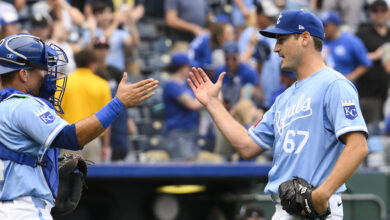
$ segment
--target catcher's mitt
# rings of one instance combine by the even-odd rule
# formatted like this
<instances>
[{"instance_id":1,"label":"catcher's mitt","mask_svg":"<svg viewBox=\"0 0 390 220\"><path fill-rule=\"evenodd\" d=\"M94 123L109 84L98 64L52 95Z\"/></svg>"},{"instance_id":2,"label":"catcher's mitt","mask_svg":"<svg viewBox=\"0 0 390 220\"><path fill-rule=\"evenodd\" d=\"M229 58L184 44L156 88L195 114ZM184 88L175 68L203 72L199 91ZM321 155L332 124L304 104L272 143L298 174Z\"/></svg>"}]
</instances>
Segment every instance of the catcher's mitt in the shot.
<instances>
[{"instance_id":1,"label":"catcher's mitt","mask_svg":"<svg viewBox=\"0 0 390 220\"><path fill-rule=\"evenodd\" d=\"M280 185L278 190L280 199L281 199L281 204L283 209L290 214L295 216L304 217L308 219L318 219L322 220L326 218L330 213L329 206L325 212L321 213L318 212L313 205L311 196L312 192L315 188L305 180L301 178L295 176L293 180L285 181ZM304 211L305 215L306 216L302 216L302 211Z\"/></svg>"},{"instance_id":2,"label":"catcher's mitt","mask_svg":"<svg viewBox=\"0 0 390 220\"><path fill-rule=\"evenodd\" d=\"M55 216L64 215L68 214L74 210L77 206L81 197L83 187L85 179L87 175L87 163L81 156L74 154L65 154L60 156L58 161L59 173L59 184L57 198L54 206L51 211L51 214Z\"/></svg>"}]
</instances>

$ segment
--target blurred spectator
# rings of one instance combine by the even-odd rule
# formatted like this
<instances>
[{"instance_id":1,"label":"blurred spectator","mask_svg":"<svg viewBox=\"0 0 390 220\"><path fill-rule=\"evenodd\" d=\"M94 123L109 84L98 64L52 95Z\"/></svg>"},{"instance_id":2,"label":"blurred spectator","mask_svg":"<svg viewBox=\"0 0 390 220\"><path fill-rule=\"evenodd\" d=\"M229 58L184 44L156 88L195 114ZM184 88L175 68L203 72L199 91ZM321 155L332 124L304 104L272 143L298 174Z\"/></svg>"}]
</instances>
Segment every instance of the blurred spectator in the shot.
<instances>
[{"instance_id":1,"label":"blurred spectator","mask_svg":"<svg viewBox=\"0 0 390 220\"><path fill-rule=\"evenodd\" d=\"M0 39L2 39L8 36L18 34L21 32L21 29L19 21L19 17L17 12L14 6L11 4L4 2L0 1L0 9L1 13L0 18L0 25L1 29L0 34Z\"/></svg>"},{"instance_id":2,"label":"blurred spectator","mask_svg":"<svg viewBox=\"0 0 390 220\"><path fill-rule=\"evenodd\" d=\"M195 36L202 34L205 30L208 21L212 16L210 9L208 5L207 0L165 0L164 6L165 8L165 17L167 25L171 28L170 37L174 44L172 49L172 53L177 52L187 52L189 47L189 43L193 40Z\"/></svg>"},{"instance_id":3,"label":"blurred spectator","mask_svg":"<svg viewBox=\"0 0 390 220\"><path fill-rule=\"evenodd\" d=\"M206 70L213 70L217 66L223 65L225 62L214 60L214 62L218 62L213 64L213 57L216 57L212 54L218 50L223 50L223 46L226 42L234 40L234 31L233 26L227 23L210 23L209 27L210 33L206 33L198 36L191 42L189 50L189 56L195 63L195 65L200 67ZM217 52L219 57L223 56L223 52Z\"/></svg>"},{"instance_id":4,"label":"blurred spectator","mask_svg":"<svg viewBox=\"0 0 390 220\"><path fill-rule=\"evenodd\" d=\"M87 17L91 15L93 15L93 5L97 2L104 2L110 6L113 10L115 12L121 11L124 8L130 7L132 10L131 16L135 23L140 19L143 17L145 10L144 4L144 0L86 0L85 5L80 5L79 8L82 7L84 11L84 13ZM76 4L77 3L80 2L74 0Z\"/></svg>"},{"instance_id":5,"label":"blurred spectator","mask_svg":"<svg viewBox=\"0 0 390 220\"><path fill-rule=\"evenodd\" d=\"M96 2L93 6L93 12L94 16L90 16L87 18L88 24L88 30L84 32L84 46L93 47L94 39L102 37L108 39L110 47L107 57L107 63L122 71L125 71L125 52L130 51L135 47L139 45L140 41L137 29L131 15L131 9L126 8L114 14L109 4L102 2ZM130 30L130 34L124 30L118 29L118 26L121 22L125 20Z\"/></svg>"},{"instance_id":6,"label":"blurred spectator","mask_svg":"<svg viewBox=\"0 0 390 220\"><path fill-rule=\"evenodd\" d=\"M32 20L31 21L31 34L40 38L44 41L48 40L50 38L52 30L53 21L51 17L47 14L45 15L39 15L33 16Z\"/></svg>"},{"instance_id":7,"label":"blurred spectator","mask_svg":"<svg viewBox=\"0 0 390 220\"><path fill-rule=\"evenodd\" d=\"M75 55L75 60L78 68L68 76L67 83L66 92L64 95L61 105L65 113L61 117L69 123L71 124L83 119L97 112L111 100L111 93L110 88L106 80L96 75L95 73L98 63L97 55L92 50L83 50ZM110 152L109 145L110 128L104 132L103 145L98 138L97 138L88 143L82 151L72 152L75 153L80 154L87 160L98 162L109 159L108 157Z\"/></svg>"},{"instance_id":8,"label":"blurred spectator","mask_svg":"<svg viewBox=\"0 0 390 220\"><path fill-rule=\"evenodd\" d=\"M252 21L255 14L255 1L253 0L234 0L233 3L233 7L231 15L233 24L237 31L237 37L241 37L240 36L242 32L251 22Z\"/></svg>"},{"instance_id":9,"label":"blurred spectator","mask_svg":"<svg viewBox=\"0 0 390 220\"><path fill-rule=\"evenodd\" d=\"M254 86L258 85L258 73L253 68L248 65L241 62L239 58L239 49L237 43L231 41L224 44L224 49L226 64L217 68L215 72L215 76L214 79L218 79L219 75L223 72L227 73L224 78L222 90L222 94L225 106L228 109L230 109L237 103L241 96L243 87L247 84Z\"/></svg>"},{"instance_id":10,"label":"blurred spectator","mask_svg":"<svg viewBox=\"0 0 390 220\"><path fill-rule=\"evenodd\" d=\"M40 1L36 3L32 6L33 15L38 14L44 14L48 12L54 21L58 21L61 22L67 34L67 40L71 41L69 42L76 43L80 37L78 32L78 28L82 25L85 20L84 15L76 8L72 6L65 0L48 0L46 1Z\"/></svg>"},{"instance_id":11,"label":"blurred spectator","mask_svg":"<svg viewBox=\"0 0 390 220\"><path fill-rule=\"evenodd\" d=\"M247 99L253 105L251 99L256 87L258 84L258 73L252 68L248 65L243 63L239 60L239 51L237 43L231 41L224 44L224 49L226 64L217 68L215 72L215 76L214 79L216 80L223 71L227 73L224 78L222 89L222 96L225 107L229 110L233 109L240 99ZM219 131L216 128L216 141L215 148L214 152L222 155L226 160L230 160L232 156L235 151Z\"/></svg>"},{"instance_id":12,"label":"blurred spectator","mask_svg":"<svg viewBox=\"0 0 390 220\"><path fill-rule=\"evenodd\" d=\"M357 87L359 94L360 100L359 100L366 123L377 122L383 119L382 109L388 93L389 83L389 72L386 72L380 58L384 56L383 49L383 45L388 42L390 42L390 32L387 25L388 17L388 7L386 1L380 0L372 3L369 8L369 13L371 22L360 26L357 34L366 46L369 53L369 57L373 63L372 67L357 81Z\"/></svg>"},{"instance_id":13,"label":"blurred spectator","mask_svg":"<svg viewBox=\"0 0 390 220\"><path fill-rule=\"evenodd\" d=\"M286 9L286 10L291 9L302 9L311 10L316 8L317 1L320 1L318 0L275 0L275 2L278 7Z\"/></svg>"},{"instance_id":14,"label":"blurred spectator","mask_svg":"<svg viewBox=\"0 0 390 220\"><path fill-rule=\"evenodd\" d=\"M360 22L363 18L362 19L363 12L362 14L364 3L365 5L365 0L341 0L343 1L337 0L324 0L322 1L322 5L321 7L323 11L336 11L341 17L342 23L346 25L342 28L347 32L351 33L355 33L358 26Z\"/></svg>"},{"instance_id":15,"label":"blurred spectator","mask_svg":"<svg viewBox=\"0 0 390 220\"><path fill-rule=\"evenodd\" d=\"M69 73L73 72L77 68L74 59L74 52L80 51L80 47L75 44L71 44L67 42L67 33L65 29L60 21L53 21L49 15L40 14L33 16L31 23L31 34L40 38L44 41L50 43L54 43L62 48L65 52L67 56L68 60L68 64L64 66L60 67L62 72Z\"/></svg>"},{"instance_id":16,"label":"blurred spectator","mask_svg":"<svg viewBox=\"0 0 390 220\"><path fill-rule=\"evenodd\" d=\"M111 8L107 3L101 2L96 2L93 6L93 12L94 16L88 17L88 26L89 30L84 32L84 44L90 46L88 47L92 49L94 40L97 37L104 37L109 40L110 48L107 57L107 63L117 68L122 71L126 70L125 69L125 52L131 50L135 47L139 45L140 41L137 29L135 25L134 21L131 16L131 8L125 8L114 15ZM120 21L126 21L126 23L129 27L130 31L130 34L123 30L118 29L118 25L122 22Z\"/></svg>"},{"instance_id":17,"label":"blurred spectator","mask_svg":"<svg viewBox=\"0 0 390 220\"><path fill-rule=\"evenodd\" d=\"M234 28L230 23L224 23L224 27L222 33L216 33L216 30L211 29L212 34L216 37L213 40L219 46L212 51L211 63L213 67L214 68L218 66L224 65L226 61L225 62L224 55L223 46L226 42L235 40L235 36L236 36Z\"/></svg>"},{"instance_id":18,"label":"blurred spectator","mask_svg":"<svg viewBox=\"0 0 390 220\"><path fill-rule=\"evenodd\" d=\"M274 103L278 95L279 96L281 94L288 88L292 85L293 85L296 80L297 80L296 75L294 72L284 71L282 71L281 78L282 85L280 86L278 90L275 91L272 97L272 102Z\"/></svg>"},{"instance_id":19,"label":"blurred spectator","mask_svg":"<svg viewBox=\"0 0 390 220\"><path fill-rule=\"evenodd\" d=\"M134 134L136 131L136 126L128 111L122 111L119 115L111 125L110 145L112 150L111 157L111 161L123 161L126 157L131 148L131 146L128 137L129 134ZM97 55L98 65L96 72L96 74L100 76L108 81L111 89L111 92L113 96L116 94L117 88L123 76L123 72L116 68L110 65L106 61L106 57L108 53L109 48L109 44L108 40L103 37L95 39L93 47L96 55Z\"/></svg>"},{"instance_id":20,"label":"blurred spectator","mask_svg":"<svg viewBox=\"0 0 390 220\"><path fill-rule=\"evenodd\" d=\"M240 210L240 215L238 218L238 220L265 220L266 218L264 210L258 205L256 204L246 204L248 205L243 205Z\"/></svg>"},{"instance_id":21,"label":"blurred spectator","mask_svg":"<svg viewBox=\"0 0 390 220\"><path fill-rule=\"evenodd\" d=\"M257 93L259 97L256 104L259 107L263 107L266 111L272 104L272 97L275 91L281 86L280 77L280 64L281 59L279 55L272 51L276 43L276 39L262 37L258 32L258 30L262 30L274 24L276 18L279 14L279 10L271 0L264 0L256 4L256 27L251 26L244 30L239 40L240 52L242 61L255 66L259 74L259 87L260 91Z\"/></svg>"},{"instance_id":22,"label":"blurred spectator","mask_svg":"<svg viewBox=\"0 0 390 220\"><path fill-rule=\"evenodd\" d=\"M274 24L276 17L279 15L280 11L274 4L271 0L263 0L259 3L256 3L256 18L254 26L250 26L245 29L239 38L239 47L241 56L241 60L246 63L249 62L254 52L254 49L258 41L260 40L261 36L257 31L262 30Z\"/></svg>"},{"instance_id":23,"label":"blurred spectator","mask_svg":"<svg viewBox=\"0 0 390 220\"><path fill-rule=\"evenodd\" d=\"M342 22L337 12L333 11L324 12L321 16L324 26L325 36L323 54L327 65L333 68L341 73L348 79L353 82L359 79L368 69L372 64L371 60L368 57L367 49L363 43L359 38L354 35L347 33L345 33L340 30L340 26Z\"/></svg>"},{"instance_id":24,"label":"blurred spectator","mask_svg":"<svg viewBox=\"0 0 390 220\"><path fill-rule=\"evenodd\" d=\"M113 0L115 9L116 11L118 10L122 10L123 7L130 6L132 12L131 15L135 23L143 17L145 10L144 4L144 0Z\"/></svg>"},{"instance_id":25,"label":"blurred spectator","mask_svg":"<svg viewBox=\"0 0 390 220\"><path fill-rule=\"evenodd\" d=\"M171 160L176 161L195 161L197 157L199 149L197 143L199 114L197 110L201 109L201 104L196 100L192 91L186 82L191 65L191 61L185 53L176 53L171 57L171 61L169 71L171 77L169 82L166 83L163 88L163 100L165 108L165 124L164 133L165 139L163 145L170 155Z\"/></svg>"},{"instance_id":26,"label":"blurred spectator","mask_svg":"<svg viewBox=\"0 0 390 220\"><path fill-rule=\"evenodd\" d=\"M67 65L60 68L63 68L63 72L69 73L73 72L76 68L76 64L74 58L74 53L78 53L81 49L78 45L69 43L67 40L68 33L67 33L65 28L64 27L62 22L58 21L54 21L51 27L51 36L49 40L48 38L48 42L52 42L61 47L66 53L69 61Z\"/></svg>"}]
</instances>

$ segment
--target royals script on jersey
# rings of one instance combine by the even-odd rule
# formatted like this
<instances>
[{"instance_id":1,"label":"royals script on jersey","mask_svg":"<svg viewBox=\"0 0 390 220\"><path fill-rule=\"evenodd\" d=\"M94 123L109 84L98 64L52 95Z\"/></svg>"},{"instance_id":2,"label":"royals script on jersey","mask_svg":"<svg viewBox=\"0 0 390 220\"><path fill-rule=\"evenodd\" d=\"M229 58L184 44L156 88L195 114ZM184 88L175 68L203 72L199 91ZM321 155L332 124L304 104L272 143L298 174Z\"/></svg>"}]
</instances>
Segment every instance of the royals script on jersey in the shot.
<instances>
[{"instance_id":1,"label":"royals script on jersey","mask_svg":"<svg viewBox=\"0 0 390 220\"><path fill-rule=\"evenodd\" d=\"M327 66L308 78L295 83L277 98L270 110L266 112L261 122L249 129L249 134L254 141L263 148L274 152L274 159L272 167L269 173L269 181L265 189L266 194L277 193L280 183L292 179L294 175L303 178L315 186L320 185L330 173L334 166L345 145L339 139L343 134L354 131L360 131L367 134L367 129L359 105L357 91L353 84L338 72ZM343 185L337 190L337 194L347 188Z\"/></svg>"}]
</instances>

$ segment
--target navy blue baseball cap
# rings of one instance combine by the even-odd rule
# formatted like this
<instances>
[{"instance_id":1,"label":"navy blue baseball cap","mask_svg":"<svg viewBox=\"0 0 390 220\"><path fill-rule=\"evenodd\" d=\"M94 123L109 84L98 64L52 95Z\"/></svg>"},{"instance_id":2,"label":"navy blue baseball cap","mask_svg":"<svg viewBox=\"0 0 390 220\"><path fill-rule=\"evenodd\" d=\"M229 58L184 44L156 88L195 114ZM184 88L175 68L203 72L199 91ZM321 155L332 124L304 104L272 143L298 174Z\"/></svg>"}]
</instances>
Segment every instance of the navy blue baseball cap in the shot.
<instances>
[{"instance_id":1,"label":"navy blue baseball cap","mask_svg":"<svg viewBox=\"0 0 390 220\"><path fill-rule=\"evenodd\" d=\"M223 49L225 54L235 54L239 53L239 48L237 43L233 41L229 41L224 44Z\"/></svg>"},{"instance_id":2,"label":"navy blue baseball cap","mask_svg":"<svg viewBox=\"0 0 390 220\"><path fill-rule=\"evenodd\" d=\"M324 38L324 29L323 24L319 18L315 15L308 11L302 9L300 10L286 10L281 13L278 18L276 26L274 28L270 28L260 31L260 35L261 34L266 37L274 38L278 35L285 35L297 33L300 34L307 31L313 36L317 37L323 40Z\"/></svg>"},{"instance_id":3,"label":"navy blue baseball cap","mask_svg":"<svg viewBox=\"0 0 390 220\"><path fill-rule=\"evenodd\" d=\"M174 54L173 54L171 58L171 65L174 66L182 66L187 65L191 66L192 64L191 60L190 59L186 53L178 52Z\"/></svg>"},{"instance_id":4,"label":"navy blue baseball cap","mask_svg":"<svg viewBox=\"0 0 390 220\"><path fill-rule=\"evenodd\" d=\"M341 19L339 15L336 11L326 11L321 14L321 19L324 25L329 24L327 23L332 23L337 25L341 25L342 23Z\"/></svg>"}]
</instances>

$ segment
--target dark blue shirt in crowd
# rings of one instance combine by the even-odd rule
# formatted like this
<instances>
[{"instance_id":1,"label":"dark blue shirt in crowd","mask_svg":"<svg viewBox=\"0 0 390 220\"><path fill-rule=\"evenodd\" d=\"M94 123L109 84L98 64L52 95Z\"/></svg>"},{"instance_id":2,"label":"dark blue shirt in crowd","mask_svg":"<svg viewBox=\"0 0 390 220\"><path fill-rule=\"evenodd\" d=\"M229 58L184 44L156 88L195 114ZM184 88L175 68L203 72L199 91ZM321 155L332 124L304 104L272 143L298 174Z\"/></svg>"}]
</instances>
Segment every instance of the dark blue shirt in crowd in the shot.
<instances>
[{"instance_id":1,"label":"dark blue shirt in crowd","mask_svg":"<svg viewBox=\"0 0 390 220\"><path fill-rule=\"evenodd\" d=\"M255 85L259 84L258 83L258 76L257 71L248 65L243 63L240 63L237 69L235 76L238 76L241 85L244 85L248 83ZM223 84L226 85L233 84L233 80L235 80L233 74L228 73L226 65L225 65L218 67L215 71L214 83L215 82L216 82L219 76L222 72L226 72L227 73L224 78Z\"/></svg>"},{"instance_id":2,"label":"dark blue shirt in crowd","mask_svg":"<svg viewBox=\"0 0 390 220\"><path fill-rule=\"evenodd\" d=\"M182 85L176 82L172 81L165 84L163 88L163 100L165 108L165 123L164 134L166 134L173 130L188 130L193 128L198 125L199 114L197 111L188 109L178 102L178 98L185 93L189 94L190 96L195 97L191 89L186 85L188 84Z\"/></svg>"},{"instance_id":3,"label":"dark blue shirt in crowd","mask_svg":"<svg viewBox=\"0 0 390 220\"><path fill-rule=\"evenodd\" d=\"M324 49L327 54L326 59L327 65L333 68L341 73L345 75L350 73L356 68L361 65L369 67L373 64L367 56L367 50L365 46L361 40L357 36L346 33L342 33L336 40L330 41L324 40Z\"/></svg>"},{"instance_id":4,"label":"dark blue shirt in crowd","mask_svg":"<svg viewBox=\"0 0 390 220\"><path fill-rule=\"evenodd\" d=\"M248 65L243 63L240 63L237 69L236 73L228 73L226 65L221 66L216 69L215 73L214 82L216 82L219 76L223 72L227 72L224 78L222 89L222 92L224 100L225 106L229 109L235 105L238 101L240 99L242 87L247 84L258 85L258 75L257 71Z\"/></svg>"},{"instance_id":5,"label":"dark blue shirt in crowd","mask_svg":"<svg viewBox=\"0 0 390 220\"><path fill-rule=\"evenodd\" d=\"M198 36L191 42L188 54L191 60L195 61L196 66L202 67L204 69L208 69L211 67L212 61L212 52L210 44L210 39L211 37L209 33Z\"/></svg>"}]
</instances>

